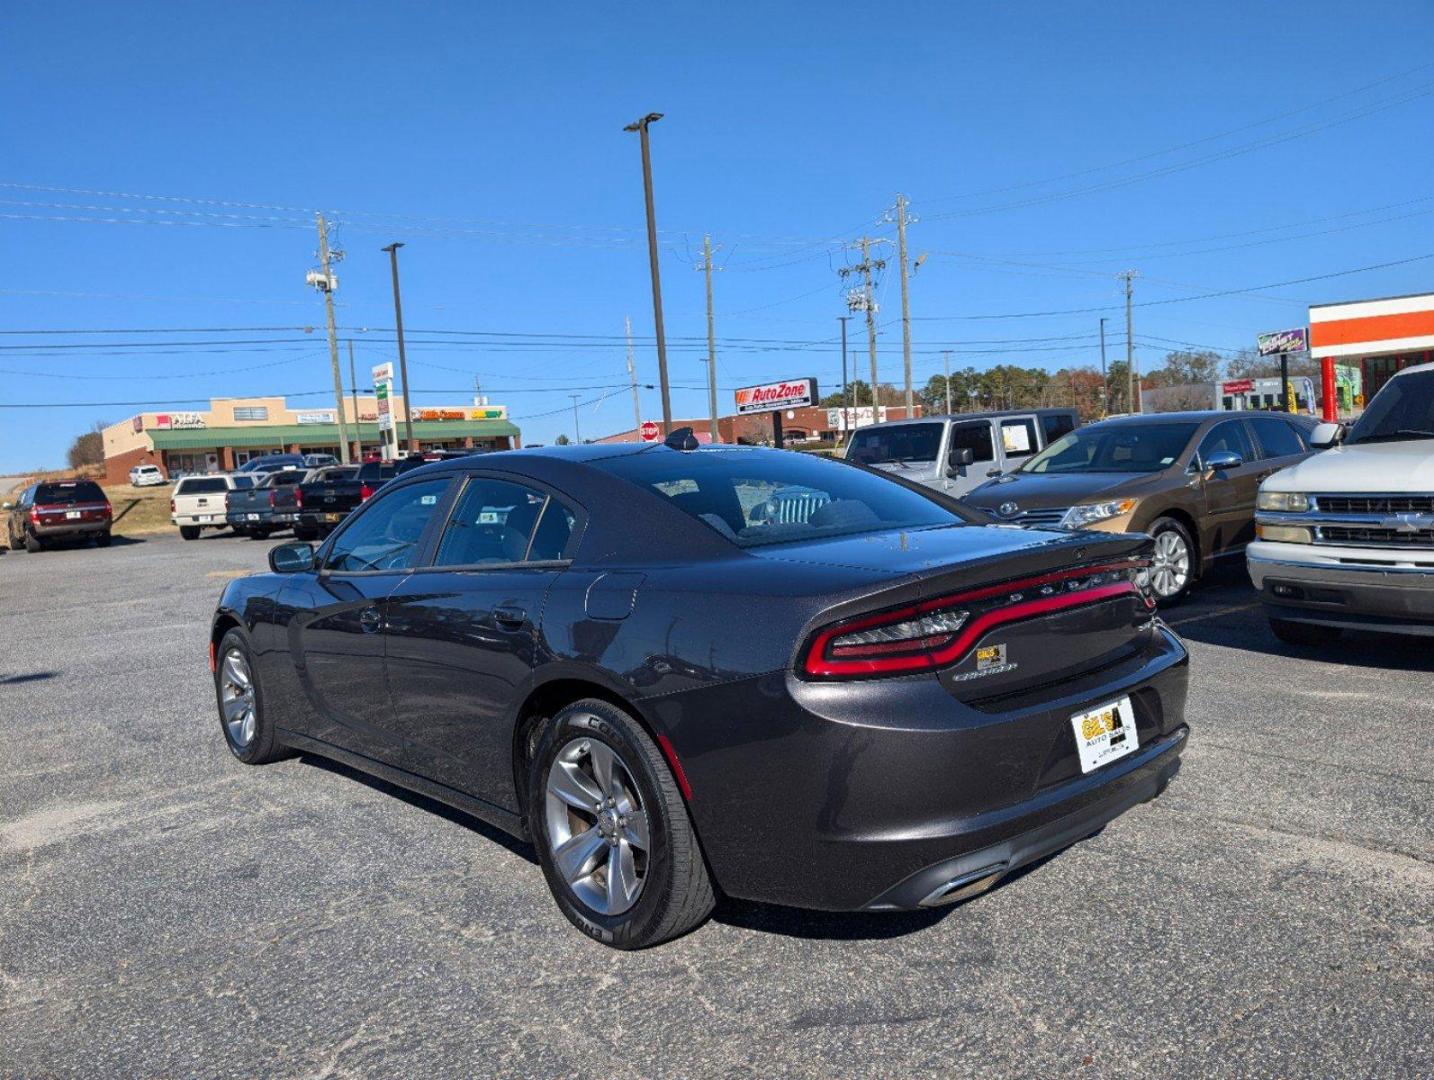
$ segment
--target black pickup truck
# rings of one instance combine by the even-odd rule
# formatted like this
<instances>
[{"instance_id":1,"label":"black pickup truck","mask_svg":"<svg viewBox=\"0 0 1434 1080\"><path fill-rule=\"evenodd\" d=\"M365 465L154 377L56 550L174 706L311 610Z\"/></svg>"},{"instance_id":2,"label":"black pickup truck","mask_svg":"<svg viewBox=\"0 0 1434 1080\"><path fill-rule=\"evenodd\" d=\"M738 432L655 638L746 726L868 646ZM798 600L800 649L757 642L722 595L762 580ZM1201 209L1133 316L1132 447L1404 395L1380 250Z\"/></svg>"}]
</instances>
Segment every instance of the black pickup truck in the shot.
<instances>
[{"instance_id":1,"label":"black pickup truck","mask_svg":"<svg viewBox=\"0 0 1434 1080\"><path fill-rule=\"evenodd\" d=\"M313 541L326 536L353 510L360 506L384 483L393 477L425 463L421 458L414 457L391 462L370 462L357 466L342 467L323 470L323 478L299 485L299 516L294 528L295 537L300 540Z\"/></svg>"},{"instance_id":2,"label":"black pickup truck","mask_svg":"<svg viewBox=\"0 0 1434 1080\"><path fill-rule=\"evenodd\" d=\"M297 488L311 470L305 469L285 469L267 474L249 489L235 489L226 494L226 521L236 534L262 540L277 531L292 526L298 514Z\"/></svg>"}]
</instances>

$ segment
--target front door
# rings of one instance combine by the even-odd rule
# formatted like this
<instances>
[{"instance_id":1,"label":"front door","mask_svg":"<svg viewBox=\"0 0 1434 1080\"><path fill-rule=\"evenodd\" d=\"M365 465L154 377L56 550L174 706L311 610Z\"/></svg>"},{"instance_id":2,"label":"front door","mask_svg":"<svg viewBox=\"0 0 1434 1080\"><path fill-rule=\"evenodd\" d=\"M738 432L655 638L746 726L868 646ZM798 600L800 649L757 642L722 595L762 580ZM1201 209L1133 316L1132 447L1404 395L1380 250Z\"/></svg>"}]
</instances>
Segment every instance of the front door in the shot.
<instances>
[{"instance_id":1,"label":"front door","mask_svg":"<svg viewBox=\"0 0 1434 1080\"><path fill-rule=\"evenodd\" d=\"M953 422L950 426L945 464L947 475L942 482L942 489L953 497L964 495L987 480L989 471L995 467L995 454L993 446L991 421L984 419L975 421ZM973 463L965 466L956 463L956 451L969 448L973 454Z\"/></svg>"},{"instance_id":2,"label":"front door","mask_svg":"<svg viewBox=\"0 0 1434 1080\"><path fill-rule=\"evenodd\" d=\"M547 590L564 568L577 517L570 509L539 488L492 477L472 476L460 494L430 567L408 576L388 599L388 674L396 722L410 745L412 771L517 813L512 797L512 721L545 647L539 630Z\"/></svg>"},{"instance_id":3,"label":"front door","mask_svg":"<svg viewBox=\"0 0 1434 1080\"><path fill-rule=\"evenodd\" d=\"M295 590L292 600L308 609L295 617L291 646L296 650L304 686L318 720L317 734L353 751L396 766L404 764L403 739L394 724L385 671L386 637L385 611L387 599L424 556L431 526L436 527L451 480L445 476L387 489L351 519L321 552L322 567L304 590Z\"/></svg>"},{"instance_id":4,"label":"front door","mask_svg":"<svg viewBox=\"0 0 1434 1080\"><path fill-rule=\"evenodd\" d=\"M1204 437L1197 452L1211 545L1211 554L1219 554L1241 548L1253 539L1255 503L1260 481L1269 470L1259 461L1243 419L1232 419L1217 424ZM1205 464L1213 454L1227 451L1237 454L1242 464L1226 469L1209 470Z\"/></svg>"}]
</instances>

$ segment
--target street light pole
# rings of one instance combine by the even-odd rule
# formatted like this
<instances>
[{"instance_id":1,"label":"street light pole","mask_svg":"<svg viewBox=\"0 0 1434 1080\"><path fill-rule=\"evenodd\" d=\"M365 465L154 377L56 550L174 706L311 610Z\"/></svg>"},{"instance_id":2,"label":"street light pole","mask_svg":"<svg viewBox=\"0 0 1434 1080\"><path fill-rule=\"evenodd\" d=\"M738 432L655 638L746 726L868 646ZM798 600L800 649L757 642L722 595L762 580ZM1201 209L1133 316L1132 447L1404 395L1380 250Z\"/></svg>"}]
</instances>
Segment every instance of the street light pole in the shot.
<instances>
[{"instance_id":1,"label":"street light pole","mask_svg":"<svg viewBox=\"0 0 1434 1080\"><path fill-rule=\"evenodd\" d=\"M850 404L850 398L847 375L848 369L847 324L850 316L843 317L839 316L838 319L841 325L842 381L842 405L841 414L843 422L842 426L849 441L852 424L852 419L847 411Z\"/></svg>"},{"instance_id":2,"label":"street light pole","mask_svg":"<svg viewBox=\"0 0 1434 1080\"><path fill-rule=\"evenodd\" d=\"M573 402L574 421L575 429L575 445L581 445L579 407L579 394L568 394Z\"/></svg>"},{"instance_id":3,"label":"street light pole","mask_svg":"<svg viewBox=\"0 0 1434 1080\"><path fill-rule=\"evenodd\" d=\"M397 249L405 245L401 242L395 242L381 249L390 254L393 295L394 299L397 343L404 404L405 438L408 452L412 453L415 449L412 425L412 401L407 373L397 257Z\"/></svg>"},{"instance_id":4,"label":"street light pole","mask_svg":"<svg viewBox=\"0 0 1434 1080\"><path fill-rule=\"evenodd\" d=\"M643 174L653 305L664 435L670 434L672 420L662 304L649 140L649 126L662 118L663 114L653 112L624 127L624 131L639 133Z\"/></svg>"},{"instance_id":5,"label":"street light pole","mask_svg":"<svg viewBox=\"0 0 1434 1080\"><path fill-rule=\"evenodd\" d=\"M1101 366L1102 376L1101 407L1103 418L1108 412L1109 384L1108 382L1106 350L1105 326L1107 318L1101 316L1100 321Z\"/></svg>"}]
</instances>

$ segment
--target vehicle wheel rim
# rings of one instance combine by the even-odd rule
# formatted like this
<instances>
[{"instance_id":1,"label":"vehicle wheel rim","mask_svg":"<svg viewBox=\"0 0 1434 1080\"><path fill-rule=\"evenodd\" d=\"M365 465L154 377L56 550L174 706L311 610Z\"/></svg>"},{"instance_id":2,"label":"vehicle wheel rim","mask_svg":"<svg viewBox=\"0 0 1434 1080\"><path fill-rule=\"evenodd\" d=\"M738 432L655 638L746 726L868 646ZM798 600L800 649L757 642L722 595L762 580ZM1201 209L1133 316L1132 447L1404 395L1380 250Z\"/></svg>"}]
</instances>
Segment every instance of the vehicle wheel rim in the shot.
<instances>
[{"instance_id":1,"label":"vehicle wheel rim","mask_svg":"<svg viewBox=\"0 0 1434 1080\"><path fill-rule=\"evenodd\" d=\"M594 738L575 738L562 747L549 767L546 783L546 835L556 871L584 905L601 915L618 915L632 908L642 893L649 864L649 820L630 768L612 748Z\"/></svg>"},{"instance_id":2,"label":"vehicle wheel rim","mask_svg":"<svg viewBox=\"0 0 1434 1080\"><path fill-rule=\"evenodd\" d=\"M1190 560L1188 545L1180 534L1172 529L1161 533L1155 539L1155 549L1149 574L1151 586L1159 597L1166 598L1176 595L1184 589L1189 580Z\"/></svg>"},{"instance_id":3,"label":"vehicle wheel rim","mask_svg":"<svg viewBox=\"0 0 1434 1080\"><path fill-rule=\"evenodd\" d=\"M255 735L257 714L252 677L246 658L241 650L233 648L226 652L221 665L220 676L221 707L228 737L236 747L243 749L251 743Z\"/></svg>"}]
</instances>

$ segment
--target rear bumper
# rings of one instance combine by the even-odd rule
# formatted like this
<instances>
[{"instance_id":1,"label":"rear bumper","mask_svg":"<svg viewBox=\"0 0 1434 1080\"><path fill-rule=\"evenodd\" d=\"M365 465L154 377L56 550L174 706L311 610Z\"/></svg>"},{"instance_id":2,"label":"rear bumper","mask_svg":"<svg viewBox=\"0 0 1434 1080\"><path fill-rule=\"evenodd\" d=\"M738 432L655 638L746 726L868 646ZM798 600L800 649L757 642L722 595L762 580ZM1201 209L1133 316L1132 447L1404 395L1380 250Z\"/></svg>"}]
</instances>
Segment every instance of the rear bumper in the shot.
<instances>
[{"instance_id":1,"label":"rear bumper","mask_svg":"<svg viewBox=\"0 0 1434 1080\"><path fill-rule=\"evenodd\" d=\"M709 695L700 715L680 715L672 698L654 704L653 715L666 727L693 788L690 809L718 883L726 893L740 898L827 910L903 910L929 905L933 894L953 879L992 880L1089 835L1131 807L1158 794L1177 772L1188 734L1184 719L1189 657L1175 635L1161 627L1143 652L1070 683L978 709L956 702L935 678L886 679L866 695L846 693L842 686L807 684L783 696L760 680L740 699L736 685L693 693ZM1087 775L1080 772L1070 717L1128 695L1136 711L1140 749ZM747 728L733 744L715 737L735 725Z\"/></svg>"},{"instance_id":2,"label":"rear bumper","mask_svg":"<svg viewBox=\"0 0 1434 1080\"><path fill-rule=\"evenodd\" d=\"M70 536L78 536L109 532L112 527L112 518L101 521L73 521L37 525L31 522L27 527L29 532L39 538L62 538Z\"/></svg>"},{"instance_id":3,"label":"rear bumper","mask_svg":"<svg viewBox=\"0 0 1434 1080\"><path fill-rule=\"evenodd\" d=\"M1247 560L1251 579L1268 613L1275 618L1355 629L1376 629L1425 634L1434 633L1434 553L1387 551L1353 553L1346 549L1326 549L1310 553L1306 545L1259 543L1250 545ZM1370 565L1375 557L1386 565Z\"/></svg>"}]
</instances>

